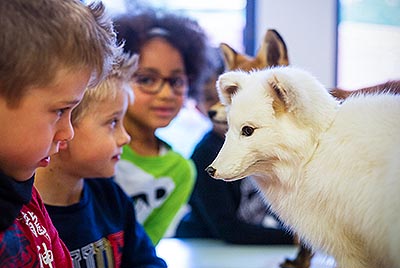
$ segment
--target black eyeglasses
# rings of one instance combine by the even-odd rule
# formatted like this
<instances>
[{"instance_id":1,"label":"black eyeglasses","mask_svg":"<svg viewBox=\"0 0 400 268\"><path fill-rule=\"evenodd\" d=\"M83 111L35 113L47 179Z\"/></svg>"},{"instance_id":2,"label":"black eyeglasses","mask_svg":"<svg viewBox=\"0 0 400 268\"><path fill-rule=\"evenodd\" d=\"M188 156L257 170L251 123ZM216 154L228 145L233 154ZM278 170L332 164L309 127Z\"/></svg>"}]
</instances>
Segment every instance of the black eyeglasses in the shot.
<instances>
[{"instance_id":1,"label":"black eyeglasses","mask_svg":"<svg viewBox=\"0 0 400 268\"><path fill-rule=\"evenodd\" d=\"M157 73L153 72L136 72L133 77L133 81L138 87L142 92L149 94L155 94L159 93L166 81L172 89L175 95L182 95L185 93L187 84L187 79L186 75L182 74L178 74L173 76L168 77L164 77Z\"/></svg>"}]
</instances>

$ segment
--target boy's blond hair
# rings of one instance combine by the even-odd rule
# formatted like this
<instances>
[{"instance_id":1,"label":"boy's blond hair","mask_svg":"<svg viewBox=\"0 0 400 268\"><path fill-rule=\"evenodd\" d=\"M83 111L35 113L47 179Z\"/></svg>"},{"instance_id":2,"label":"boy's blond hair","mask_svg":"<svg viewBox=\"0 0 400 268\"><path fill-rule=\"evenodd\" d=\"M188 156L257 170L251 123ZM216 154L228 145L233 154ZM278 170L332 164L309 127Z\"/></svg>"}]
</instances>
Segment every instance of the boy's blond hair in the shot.
<instances>
[{"instance_id":1,"label":"boy's blond hair","mask_svg":"<svg viewBox=\"0 0 400 268\"><path fill-rule=\"evenodd\" d=\"M111 100L115 99L119 91L124 91L127 95L130 102L134 100L133 91L129 84L132 77L137 68L138 57L135 53L132 57L128 54L122 54L114 65L112 70L108 76L96 86L87 89L80 103L72 112L71 117L71 121L73 125L78 124L80 120L93 110L91 109L106 100Z\"/></svg>"},{"instance_id":2,"label":"boy's blond hair","mask_svg":"<svg viewBox=\"0 0 400 268\"><path fill-rule=\"evenodd\" d=\"M116 37L111 20L105 16L105 6L100 2L86 6L77 0L0 0L0 96L6 99L10 106L16 106L29 88L34 87L44 87L52 84L58 71L65 69L69 71L92 70L91 84L96 84L108 73L116 56L121 53L122 48L117 46Z\"/></svg>"}]
</instances>

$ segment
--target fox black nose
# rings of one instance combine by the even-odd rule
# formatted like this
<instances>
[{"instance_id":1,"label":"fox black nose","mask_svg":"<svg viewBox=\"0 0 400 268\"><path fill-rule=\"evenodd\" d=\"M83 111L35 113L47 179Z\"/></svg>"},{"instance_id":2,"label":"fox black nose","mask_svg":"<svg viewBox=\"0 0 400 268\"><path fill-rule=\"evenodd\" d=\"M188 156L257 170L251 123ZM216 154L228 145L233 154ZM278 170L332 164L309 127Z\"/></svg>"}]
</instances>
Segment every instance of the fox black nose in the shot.
<instances>
[{"instance_id":1,"label":"fox black nose","mask_svg":"<svg viewBox=\"0 0 400 268\"><path fill-rule=\"evenodd\" d=\"M213 110L209 110L208 112L208 116L210 119L214 118L217 113L217 111Z\"/></svg>"},{"instance_id":2,"label":"fox black nose","mask_svg":"<svg viewBox=\"0 0 400 268\"><path fill-rule=\"evenodd\" d=\"M209 176L213 177L216 171L216 169L211 166L208 166L205 170L209 175Z\"/></svg>"}]
</instances>

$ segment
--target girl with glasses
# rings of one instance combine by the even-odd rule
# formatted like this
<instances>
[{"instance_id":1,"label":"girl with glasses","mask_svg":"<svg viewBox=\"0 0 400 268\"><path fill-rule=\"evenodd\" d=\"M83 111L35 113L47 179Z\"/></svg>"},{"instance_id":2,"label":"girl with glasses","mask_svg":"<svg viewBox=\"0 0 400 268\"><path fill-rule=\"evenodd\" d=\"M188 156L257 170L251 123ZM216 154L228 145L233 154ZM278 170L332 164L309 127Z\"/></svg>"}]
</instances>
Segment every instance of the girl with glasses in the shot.
<instances>
[{"instance_id":1,"label":"girl with glasses","mask_svg":"<svg viewBox=\"0 0 400 268\"><path fill-rule=\"evenodd\" d=\"M134 102L130 104L124 119L124 125L131 138L130 143L123 147L122 159L117 165L115 181L132 197L139 220L155 245L158 243L186 203L192 191L196 175L193 163L176 152L165 142L156 136L155 132L159 128L166 127L176 117L182 106L186 97L197 97L197 84L199 84L206 69L207 41L205 33L196 21L176 14L160 11L146 9L140 13L129 13L116 18L115 23L118 39L125 44L124 48L126 52L139 54L139 60L138 69L132 77L131 86L135 96Z\"/></svg>"}]
</instances>

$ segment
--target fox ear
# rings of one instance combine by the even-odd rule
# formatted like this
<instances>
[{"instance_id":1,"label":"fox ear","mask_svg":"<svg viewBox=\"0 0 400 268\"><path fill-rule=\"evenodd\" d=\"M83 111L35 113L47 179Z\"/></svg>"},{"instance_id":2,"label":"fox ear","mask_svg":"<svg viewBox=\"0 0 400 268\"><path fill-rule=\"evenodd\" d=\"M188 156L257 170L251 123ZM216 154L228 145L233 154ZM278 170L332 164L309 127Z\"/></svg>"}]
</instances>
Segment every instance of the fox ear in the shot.
<instances>
[{"instance_id":1,"label":"fox ear","mask_svg":"<svg viewBox=\"0 0 400 268\"><path fill-rule=\"evenodd\" d=\"M291 100L289 91L288 90L284 84L279 81L277 76L273 75L272 77L268 79L268 83L272 89L273 96L274 100L273 103L273 107L276 113L280 113L286 111L291 111L293 107L293 104Z\"/></svg>"},{"instance_id":2,"label":"fox ear","mask_svg":"<svg viewBox=\"0 0 400 268\"><path fill-rule=\"evenodd\" d=\"M216 85L219 96L220 101L223 105L227 106L231 104L233 95L239 90L239 86L237 82L235 82L232 78L232 74L235 74L233 73L226 73L221 75L220 75Z\"/></svg>"},{"instance_id":3,"label":"fox ear","mask_svg":"<svg viewBox=\"0 0 400 268\"><path fill-rule=\"evenodd\" d=\"M220 94L220 100L223 105L230 105L232 100L232 96L238 91L238 85L226 85L221 89L222 97Z\"/></svg>"},{"instance_id":4,"label":"fox ear","mask_svg":"<svg viewBox=\"0 0 400 268\"><path fill-rule=\"evenodd\" d=\"M283 39L277 31L273 29L268 29L264 37L263 42L260 48L257 53L256 58L266 66L272 67L275 66L287 66L289 63L287 48L285 43Z\"/></svg>"},{"instance_id":5,"label":"fox ear","mask_svg":"<svg viewBox=\"0 0 400 268\"><path fill-rule=\"evenodd\" d=\"M233 95L237 92L239 88L238 85L234 84L226 84L220 83L218 87L219 98L221 103L225 106L227 106L231 104Z\"/></svg>"},{"instance_id":6,"label":"fox ear","mask_svg":"<svg viewBox=\"0 0 400 268\"><path fill-rule=\"evenodd\" d=\"M226 71L231 70L234 68L235 64L235 59L238 53L235 50L225 43L221 43L220 46L221 51L222 51L224 62L224 66Z\"/></svg>"}]
</instances>

